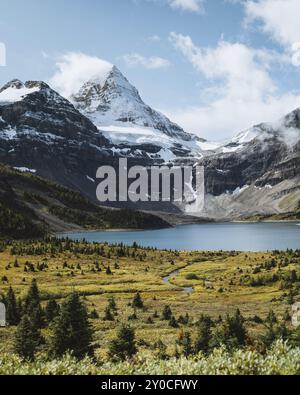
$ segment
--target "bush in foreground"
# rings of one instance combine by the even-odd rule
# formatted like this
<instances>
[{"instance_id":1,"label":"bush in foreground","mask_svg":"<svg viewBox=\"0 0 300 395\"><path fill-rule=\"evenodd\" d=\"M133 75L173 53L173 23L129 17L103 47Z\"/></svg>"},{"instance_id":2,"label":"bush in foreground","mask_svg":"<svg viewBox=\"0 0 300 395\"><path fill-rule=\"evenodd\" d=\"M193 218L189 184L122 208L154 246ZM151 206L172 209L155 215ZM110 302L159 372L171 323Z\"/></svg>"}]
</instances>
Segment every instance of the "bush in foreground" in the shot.
<instances>
[{"instance_id":1,"label":"bush in foreground","mask_svg":"<svg viewBox=\"0 0 300 395\"><path fill-rule=\"evenodd\" d=\"M138 353L134 359L128 361L115 363L109 362L96 366L89 357L79 361L69 355L65 355L62 359L50 361L47 361L39 357L33 362L24 362L18 356L9 354L0 354L0 374L15 375L26 375L30 374L35 375L86 375L90 374L95 375L120 375L124 374L131 375L159 375L186 374L190 375L194 374L199 375L295 375L300 374L300 348L293 348L282 341L277 341L266 355L262 355L255 351L248 351L238 350L231 354L224 348L215 349L209 357L206 357L202 354L192 358L188 358L182 357L178 359L172 358L168 360L159 360L148 354Z\"/></svg>"}]
</instances>

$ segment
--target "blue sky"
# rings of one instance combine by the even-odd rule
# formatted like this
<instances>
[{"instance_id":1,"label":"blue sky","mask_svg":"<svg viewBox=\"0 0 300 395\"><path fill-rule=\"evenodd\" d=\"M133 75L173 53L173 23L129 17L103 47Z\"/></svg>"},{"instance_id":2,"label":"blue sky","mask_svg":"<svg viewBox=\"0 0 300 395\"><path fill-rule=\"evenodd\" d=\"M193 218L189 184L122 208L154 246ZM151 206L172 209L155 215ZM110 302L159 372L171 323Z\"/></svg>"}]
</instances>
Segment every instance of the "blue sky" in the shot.
<instances>
[{"instance_id":1,"label":"blue sky","mask_svg":"<svg viewBox=\"0 0 300 395\"><path fill-rule=\"evenodd\" d=\"M225 139L255 123L274 120L300 105L300 29L298 19L300 12L300 2L296 0L140 0L42 0L3 0L1 4L0 23L0 42L5 43L7 55L6 67L0 67L0 85L13 78L41 80L50 81L57 72L57 63L62 61L67 53L81 53L91 57L98 57L117 65L126 76L139 90L144 100L155 108L163 111L187 130L211 140Z\"/></svg>"}]
</instances>

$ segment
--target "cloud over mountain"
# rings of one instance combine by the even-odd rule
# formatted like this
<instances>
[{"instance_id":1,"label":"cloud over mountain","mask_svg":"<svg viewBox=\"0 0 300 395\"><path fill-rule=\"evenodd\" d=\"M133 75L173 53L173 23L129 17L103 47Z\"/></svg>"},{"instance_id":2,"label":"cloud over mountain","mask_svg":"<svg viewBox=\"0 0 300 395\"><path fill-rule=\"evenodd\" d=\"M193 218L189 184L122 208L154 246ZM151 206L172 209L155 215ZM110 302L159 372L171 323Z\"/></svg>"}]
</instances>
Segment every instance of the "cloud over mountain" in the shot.
<instances>
[{"instance_id":1,"label":"cloud over mountain","mask_svg":"<svg viewBox=\"0 0 300 395\"><path fill-rule=\"evenodd\" d=\"M61 95L68 98L73 94L77 92L86 81L95 78L100 79L102 76L103 82L111 70L113 65L110 63L97 57L93 57L79 52L68 52L60 57L56 64L57 69L54 75L49 82L53 88L60 92Z\"/></svg>"},{"instance_id":2,"label":"cloud over mountain","mask_svg":"<svg viewBox=\"0 0 300 395\"><path fill-rule=\"evenodd\" d=\"M205 78L210 87L208 88L209 98L204 104L166 111L174 120L190 131L211 139L229 138L233 131L246 129L248 125L258 123L266 119L272 121L290 111L296 106L300 104L300 95L292 93L285 94L279 92L277 85L271 76L270 69L272 65L280 63L285 64L287 60L284 55L262 49L256 49L239 42L231 42L220 40L215 47L202 47L195 44L191 37L172 32L169 37L172 44L201 76ZM200 92L205 97L205 91Z\"/></svg>"}]
</instances>

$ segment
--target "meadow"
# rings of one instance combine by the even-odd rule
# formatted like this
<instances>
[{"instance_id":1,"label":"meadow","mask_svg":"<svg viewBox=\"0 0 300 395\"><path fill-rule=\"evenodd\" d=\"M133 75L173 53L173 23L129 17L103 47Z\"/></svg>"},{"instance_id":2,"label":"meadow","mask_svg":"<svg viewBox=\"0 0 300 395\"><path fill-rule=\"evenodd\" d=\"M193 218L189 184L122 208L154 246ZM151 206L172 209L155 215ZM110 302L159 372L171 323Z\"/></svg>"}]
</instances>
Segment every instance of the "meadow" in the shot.
<instances>
[{"instance_id":1,"label":"meadow","mask_svg":"<svg viewBox=\"0 0 300 395\"><path fill-rule=\"evenodd\" d=\"M158 352L153 345L163 342L166 354L172 357L176 351L176 343L184 330L190 330L193 334L193 327L202 314L208 315L215 321L239 309L246 320L249 335L258 338L265 328L263 321L271 310L282 320L288 313L292 314L292 304L296 301L300 286L300 251L277 251L260 253L230 252L193 252L161 250L131 246L76 242L65 240L48 239L44 241L17 241L3 244L0 255L1 294L5 295L9 287L13 288L17 298L24 298L33 278L37 279L43 306L52 298L61 303L67 295L75 291L80 294L89 311L94 334L93 339L96 356L103 361L108 360L107 355L108 344L115 335L120 323L129 323L135 330L137 341L141 349L154 355ZM14 327L0 328L1 353L13 353ZM117 307L113 320L105 320L105 310L113 294ZM176 321L174 326L161 317L165 306L169 306ZM138 291L143 301L143 308L133 308L132 301ZM163 278L173 272L168 282ZM193 292L185 292L184 287L188 287Z\"/></svg>"}]
</instances>

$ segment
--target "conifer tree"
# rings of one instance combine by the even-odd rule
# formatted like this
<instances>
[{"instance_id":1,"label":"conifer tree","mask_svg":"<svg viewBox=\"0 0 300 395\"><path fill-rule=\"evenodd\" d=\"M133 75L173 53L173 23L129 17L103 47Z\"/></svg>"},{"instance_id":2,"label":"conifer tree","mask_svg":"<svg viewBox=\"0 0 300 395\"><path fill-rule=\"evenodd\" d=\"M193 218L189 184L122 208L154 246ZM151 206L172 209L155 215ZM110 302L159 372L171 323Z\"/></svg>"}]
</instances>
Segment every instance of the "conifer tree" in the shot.
<instances>
[{"instance_id":1,"label":"conifer tree","mask_svg":"<svg viewBox=\"0 0 300 395\"><path fill-rule=\"evenodd\" d=\"M114 317L108 305L105 309L104 320L105 321L114 321Z\"/></svg>"},{"instance_id":2,"label":"conifer tree","mask_svg":"<svg viewBox=\"0 0 300 395\"><path fill-rule=\"evenodd\" d=\"M106 269L106 274L108 275L112 275L112 272L109 265Z\"/></svg>"},{"instance_id":3,"label":"conifer tree","mask_svg":"<svg viewBox=\"0 0 300 395\"><path fill-rule=\"evenodd\" d=\"M23 314L23 303L21 298L18 298L17 302L17 306L20 319L20 321Z\"/></svg>"},{"instance_id":4,"label":"conifer tree","mask_svg":"<svg viewBox=\"0 0 300 395\"><path fill-rule=\"evenodd\" d=\"M39 332L31 321L28 315L24 314L17 328L15 339L15 350L18 355L25 359L34 360L34 355L41 340L41 336Z\"/></svg>"},{"instance_id":5,"label":"conifer tree","mask_svg":"<svg viewBox=\"0 0 300 395\"><path fill-rule=\"evenodd\" d=\"M167 320L169 321L172 317L172 311L170 307L171 306L166 305L163 310L162 314L162 318L163 320Z\"/></svg>"},{"instance_id":6,"label":"conifer tree","mask_svg":"<svg viewBox=\"0 0 300 395\"><path fill-rule=\"evenodd\" d=\"M210 343L212 336L211 328L212 324L212 323L209 317L202 316L197 324L197 328L195 344L195 352L197 353L202 352L206 355L209 353Z\"/></svg>"},{"instance_id":7,"label":"conifer tree","mask_svg":"<svg viewBox=\"0 0 300 395\"><path fill-rule=\"evenodd\" d=\"M137 350L135 339L135 333L134 329L129 326L122 325L118 331L116 338L111 341L109 347L109 355L110 357L124 361L126 359L131 357L136 354Z\"/></svg>"},{"instance_id":8,"label":"conifer tree","mask_svg":"<svg viewBox=\"0 0 300 395\"><path fill-rule=\"evenodd\" d=\"M45 317L47 322L50 323L58 316L60 309L60 307L55 300L51 299L47 304L45 310Z\"/></svg>"},{"instance_id":9,"label":"conifer tree","mask_svg":"<svg viewBox=\"0 0 300 395\"><path fill-rule=\"evenodd\" d=\"M240 348L246 345L247 332L244 323L244 319L239 310L238 309L233 317L227 315L225 320L222 324L220 329L216 331L212 339L211 344L212 348L216 347L220 347L221 345L225 345L229 351L230 350Z\"/></svg>"},{"instance_id":10,"label":"conifer tree","mask_svg":"<svg viewBox=\"0 0 300 395\"><path fill-rule=\"evenodd\" d=\"M265 326L266 326L266 332L262 335L261 339L266 348L268 348L273 344L275 340L280 339L284 340L285 341L289 339L291 335L291 331L286 326L285 322L277 323L277 318L275 321L274 319L268 321Z\"/></svg>"},{"instance_id":11,"label":"conifer tree","mask_svg":"<svg viewBox=\"0 0 300 395\"><path fill-rule=\"evenodd\" d=\"M117 307L116 302L114 296L110 296L112 297L109 297L108 301L108 305L109 309L115 312L117 311Z\"/></svg>"},{"instance_id":12,"label":"conifer tree","mask_svg":"<svg viewBox=\"0 0 300 395\"><path fill-rule=\"evenodd\" d=\"M167 346L161 341L163 340L158 340L155 345L156 353L157 358L161 360L166 360L168 357L167 350Z\"/></svg>"},{"instance_id":13,"label":"conifer tree","mask_svg":"<svg viewBox=\"0 0 300 395\"><path fill-rule=\"evenodd\" d=\"M291 321L291 317L290 313L288 309L286 309L283 315L283 321L287 322Z\"/></svg>"},{"instance_id":14,"label":"conifer tree","mask_svg":"<svg viewBox=\"0 0 300 395\"><path fill-rule=\"evenodd\" d=\"M85 305L81 302L78 293L73 293L65 300L61 307L59 315L55 321L53 332L53 336L50 349L50 354L55 357L60 357L67 352L72 352L76 358L81 359L87 355L92 355L93 353L91 344L92 340L92 333L88 319L88 313Z\"/></svg>"},{"instance_id":15,"label":"conifer tree","mask_svg":"<svg viewBox=\"0 0 300 395\"><path fill-rule=\"evenodd\" d=\"M290 338L291 333L289 329L287 327L284 322L279 325L278 324L277 333L277 338L286 341Z\"/></svg>"},{"instance_id":16,"label":"conifer tree","mask_svg":"<svg viewBox=\"0 0 300 395\"><path fill-rule=\"evenodd\" d=\"M186 357L190 356L193 352L193 350L191 336L190 332L185 332L183 336L182 343L182 352L185 357Z\"/></svg>"},{"instance_id":17,"label":"conifer tree","mask_svg":"<svg viewBox=\"0 0 300 395\"><path fill-rule=\"evenodd\" d=\"M278 321L276 316L273 310L270 310L266 319L266 323L270 325L271 324L276 324L277 322Z\"/></svg>"},{"instance_id":18,"label":"conifer tree","mask_svg":"<svg viewBox=\"0 0 300 395\"><path fill-rule=\"evenodd\" d=\"M241 314L239 309L237 309L235 315L229 321L229 333L235 337L237 341L238 346L245 346L246 342L247 333L244 324L244 319L242 315Z\"/></svg>"},{"instance_id":19,"label":"conifer tree","mask_svg":"<svg viewBox=\"0 0 300 395\"><path fill-rule=\"evenodd\" d=\"M290 281L293 283L297 282L298 278L296 270L292 270L291 273L290 277Z\"/></svg>"},{"instance_id":20,"label":"conifer tree","mask_svg":"<svg viewBox=\"0 0 300 395\"><path fill-rule=\"evenodd\" d=\"M97 311L95 310L97 309L93 309L90 314L90 318L93 319L98 319L99 317L99 315Z\"/></svg>"},{"instance_id":21,"label":"conifer tree","mask_svg":"<svg viewBox=\"0 0 300 395\"><path fill-rule=\"evenodd\" d=\"M276 324L272 323L268 325L266 325L267 329L265 333L262 335L261 339L264 345L268 348L269 348L276 339L277 338L276 334L276 330L275 325Z\"/></svg>"},{"instance_id":22,"label":"conifer tree","mask_svg":"<svg viewBox=\"0 0 300 395\"><path fill-rule=\"evenodd\" d=\"M294 296L292 291L291 289L287 297L287 302L289 305L293 305L295 301L294 298Z\"/></svg>"},{"instance_id":23,"label":"conifer tree","mask_svg":"<svg viewBox=\"0 0 300 395\"><path fill-rule=\"evenodd\" d=\"M15 295L13 290L11 286L8 290L5 300L6 310L6 320L9 325L18 325L20 321L20 314L15 296Z\"/></svg>"},{"instance_id":24,"label":"conifer tree","mask_svg":"<svg viewBox=\"0 0 300 395\"><path fill-rule=\"evenodd\" d=\"M172 316L169 322L169 326L174 328L178 328L178 326L179 326L177 321L175 317L173 316Z\"/></svg>"},{"instance_id":25,"label":"conifer tree","mask_svg":"<svg viewBox=\"0 0 300 395\"><path fill-rule=\"evenodd\" d=\"M132 303L132 307L134 308L138 308L141 309L145 306L144 305L143 301L139 292L134 296L134 298Z\"/></svg>"},{"instance_id":26,"label":"conifer tree","mask_svg":"<svg viewBox=\"0 0 300 395\"><path fill-rule=\"evenodd\" d=\"M24 307L23 309L25 314L27 314L30 318L32 322L36 327L37 328L42 328L44 324L44 319L43 312L40 301L40 295L36 279L33 279L30 287L24 302Z\"/></svg>"}]
</instances>

